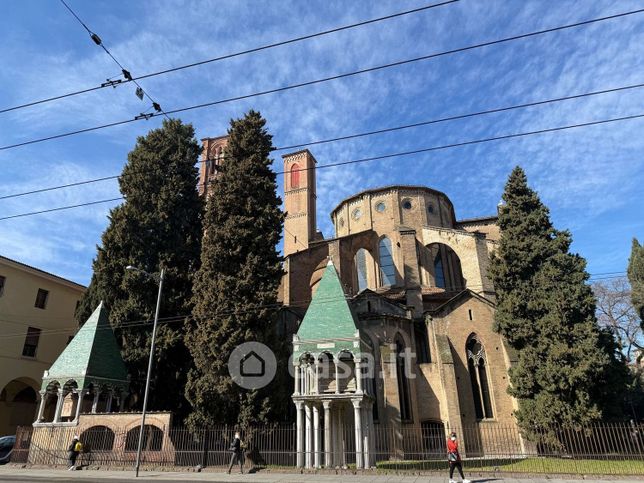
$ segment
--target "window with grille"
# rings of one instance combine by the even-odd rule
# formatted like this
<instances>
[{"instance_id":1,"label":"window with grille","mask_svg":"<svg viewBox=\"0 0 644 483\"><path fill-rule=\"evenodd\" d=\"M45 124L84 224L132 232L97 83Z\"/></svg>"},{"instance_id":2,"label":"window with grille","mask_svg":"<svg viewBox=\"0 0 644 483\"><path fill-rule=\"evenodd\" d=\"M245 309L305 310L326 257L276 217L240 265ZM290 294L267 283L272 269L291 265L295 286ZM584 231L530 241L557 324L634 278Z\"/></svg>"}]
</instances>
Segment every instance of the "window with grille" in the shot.
<instances>
[{"instance_id":1,"label":"window with grille","mask_svg":"<svg viewBox=\"0 0 644 483\"><path fill-rule=\"evenodd\" d=\"M35 305L36 308L45 309L46 307L49 292L46 290L42 289L38 289Z\"/></svg>"},{"instance_id":2,"label":"window with grille","mask_svg":"<svg viewBox=\"0 0 644 483\"><path fill-rule=\"evenodd\" d=\"M28 357L35 357L37 348L38 346L41 329L36 328L32 327L28 327L27 335L24 344L23 348L22 355Z\"/></svg>"}]
</instances>

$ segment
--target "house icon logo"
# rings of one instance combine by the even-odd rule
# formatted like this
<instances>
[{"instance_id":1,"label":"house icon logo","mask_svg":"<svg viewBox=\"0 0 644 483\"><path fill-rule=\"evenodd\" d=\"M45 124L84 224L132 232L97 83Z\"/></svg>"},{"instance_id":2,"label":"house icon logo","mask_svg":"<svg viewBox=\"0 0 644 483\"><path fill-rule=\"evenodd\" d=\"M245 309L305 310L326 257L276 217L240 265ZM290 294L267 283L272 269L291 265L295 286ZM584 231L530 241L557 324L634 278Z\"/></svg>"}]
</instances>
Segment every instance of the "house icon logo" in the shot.
<instances>
[{"instance_id":1,"label":"house icon logo","mask_svg":"<svg viewBox=\"0 0 644 483\"><path fill-rule=\"evenodd\" d=\"M229 373L235 383L246 389L257 389L267 386L273 379L277 369L277 364L275 354L265 345L258 342L246 342L236 347L231 354L228 361L228 367Z\"/></svg>"},{"instance_id":2,"label":"house icon logo","mask_svg":"<svg viewBox=\"0 0 644 483\"><path fill-rule=\"evenodd\" d=\"M266 364L264 360L253 350L243 357L240 362L240 372L241 376L246 377L261 377L265 375L265 368Z\"/></svg>"}]
</instances>

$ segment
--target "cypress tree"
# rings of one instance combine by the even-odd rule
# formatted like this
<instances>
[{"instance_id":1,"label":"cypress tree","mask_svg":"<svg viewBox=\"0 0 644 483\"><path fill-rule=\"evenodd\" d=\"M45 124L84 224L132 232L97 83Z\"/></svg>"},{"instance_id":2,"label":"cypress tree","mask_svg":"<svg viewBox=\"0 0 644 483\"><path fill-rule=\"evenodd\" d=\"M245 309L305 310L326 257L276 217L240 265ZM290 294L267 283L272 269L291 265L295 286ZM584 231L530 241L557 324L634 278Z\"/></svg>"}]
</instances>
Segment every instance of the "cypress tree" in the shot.
<instances>
[{"instance_id":1,"label":"cypress tree","mask_svg":"<svg viewBox=\"0 0 644 483\"><path fill-rule=\"evenodd\" d=\"M632 248L627 271L629 282L631 286L631 297L633 305L642 322L642 326L644 329L644 245L641 245L635 237L632 243Z\"/></svg>"},{"instance_id":2,"label":"cypress tree","mask_svg":"<svg viewBox=\"0 0 644 483\"><path fill-rule=\"evenodd\" d=\"M232 350L245 341L271 342L277 318L277 293L282 275L281 259L276 248L281 236L283 217L277 192L276 176L271 167L272 137L265 128L265 121L258 112L251 111L241 119L231 121L221 172L215 179L206 206L200 268L195 277L193 318L190 323L187 341L195 366L189 375L185 393L194 408L187 423L195 428L205 424L238 422L244 424L266 420L276 408L271 406L267 391L247 391L236 385L229 375L227 363Z\"/></svg>"},{"instance_id":3,"label":"cypress tree","mask_svg":"<svg viewBox=\"0 0 644 483\"><path fill-rule=\"evenodd\" d=\"M163 266L166 270L160 318L189 315L191 310L192 277L198 267L202 232L202 201L197 191L197 162L201 147L194 138L194 128L174 119L138 138L135 148L128 154L128 160L119 179L120 190L125 199L124 203L110 211L109 225L102 236L102 242L93 264L93 274L90 285L77 310L77 321L82 324L101 299L105 302L131 378L131 405L135 408L141 407L149 354L150 339L158 289L157 283L140 272L125 269L129 264L150 273L158 273ZM184 341L183 319L159 324L149 408L155 410L172 410L180 419L189 406L183 395L187 370L190 360Z\"/></svg>"},{"instance_id":4,"label":"cypress tree","mask_svg":"<svg viewBox=\"0 0 644 483\"><path fill-rule=\"evenodd\" d=\"M613 338L600 330L595 315L595 303L583 257L569 253L571 238L569 232L556 230L551 223L548 209L541 202L536 192L529 188L524 171L517 166L509 177L503 197L505 204L499 210L500 242L491 263L490 271L497 295L496 328L518 352L518 362L510 371L511 387L508 391L520 401L516 416L519 424L529 437L535 436L534 429L556 424L571 425L587 425L612 414L616 398L624 394L627 374L624 362L618 356Z\"/></svg>"}]
</instances>

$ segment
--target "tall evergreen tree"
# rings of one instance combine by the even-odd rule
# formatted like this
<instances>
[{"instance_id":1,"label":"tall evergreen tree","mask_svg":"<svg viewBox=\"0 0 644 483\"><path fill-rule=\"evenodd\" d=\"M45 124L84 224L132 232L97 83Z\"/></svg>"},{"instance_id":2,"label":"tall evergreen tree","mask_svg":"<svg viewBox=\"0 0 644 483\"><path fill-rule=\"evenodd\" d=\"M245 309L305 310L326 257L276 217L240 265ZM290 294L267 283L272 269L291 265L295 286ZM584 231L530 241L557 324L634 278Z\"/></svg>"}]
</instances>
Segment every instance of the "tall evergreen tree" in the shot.
<instances>
[{"instance_id":1,"label":"tall evergreen tree","mask_svg":"<svg viewBox=\"0 0 644 483\"><path fill-rule=\"evenodd\" d=\"M633 238L631 254L629 258L628 270L627 273L632 292L631 293L632 302L635 309L639 316L642 323L642 327L644 328L644 245L641 245L636 238Z\"/></svg>"},{"instance_id":2,"label":"tall evergreen tree","mask_svg":"<svg viewBox=\"0 0 644 483\"><path fill-rule=\"evenodd\" d=\"M276 176L271 167L272 137L264 127L266 122L258 112L250 111L244 118L231 121L228 142L221 171L215 180L206 206L200 268L195 279L193 320L189 324L188 343L195 365L188 378L186 394L194 409L187 422L194 427L205 424L237 421L244 424L264 420L269 416L272 409L265 391L246 391L235 384L229 375L227 361L233 349L243 342L250 341L270 342L275 326L277 293L282 274L281 259L276 248L281 236L283 217L277 192Z\"/></svg>"},{"instance_id":3,"label":"tall evergreen tree","mask_svg":"<svg viewBox=\"0 0 644 483\"><path fill-rule=\"evenodd\" d=\"M510 370L511 382L510 393L519 399L519 408L516 415L521 428L530 436L534 428L553 424L589 424L611 413L617 398L624 393L627 374L625 364L620 358L613 337L599 329L595 315L595 302L588 280L584 259L569 252L571 237L568 232L556 230L551 223L548 210L529 186L524 171L517 166L510 175L503 197L505 203L498 212L501 236L496 254L492 258L490 270L497 296L496 328L518 352L518 363Z\"/></svg>"},{"instance_id":4,"label":"tall evergreen tree","mask_svg":"<svg viewBox=\"0 0 644 483\"><path fill-rule=\"evenodd\" d=\"M170 120L137 140L136 146L128 155L128 161L119 179L120 190L126 201L109 212L110 224L103 234L93 266L93 275L90 285L77 310L77 321L82 324L101 299L105 302L131 377L131 405L136 408L141 407L149 353L152 320L154 315L158 287L154 280L137 271L126 270L126 266L131 265L151 273L158 273L162 266L166 270L160 318L191 314L192 275L198 269L202 228L202 201L197 191L197 163L201 147L194 138L194 128L177 120ZM181 418L189 406L183 394L190 357L183 340L183 320L161 323L158 328L155 359L149 408L157 410L172 410ZM149 321L145 325L136 321Z\"/></svg>"}]
</instances>

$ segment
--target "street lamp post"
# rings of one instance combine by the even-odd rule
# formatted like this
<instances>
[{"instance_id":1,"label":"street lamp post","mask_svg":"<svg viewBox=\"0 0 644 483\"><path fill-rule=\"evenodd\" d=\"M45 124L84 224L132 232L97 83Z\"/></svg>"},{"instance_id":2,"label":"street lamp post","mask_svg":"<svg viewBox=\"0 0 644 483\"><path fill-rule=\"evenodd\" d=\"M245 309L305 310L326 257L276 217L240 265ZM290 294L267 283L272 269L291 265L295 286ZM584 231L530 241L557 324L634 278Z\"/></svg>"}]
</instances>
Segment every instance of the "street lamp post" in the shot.
<instances>
[{"instance_id":1,"label":"street lamp post","mask_svg":"<svg viewBox=\"0 0 644 483\"><path fill-rule=\"evenodd\" d=\"M163 267L160 273L159 282L159 286L151 341L150 352L147 371L143 405L137 452L135 470L135 476L138 477L140 465L146 414L150 380L154 354L156 333L161 300L165 270ZM139 271L151 277L150 274L142 270L132 266L128 266L127 269Z\"/></svg>"}]
</instances>

